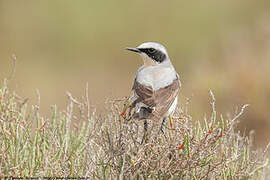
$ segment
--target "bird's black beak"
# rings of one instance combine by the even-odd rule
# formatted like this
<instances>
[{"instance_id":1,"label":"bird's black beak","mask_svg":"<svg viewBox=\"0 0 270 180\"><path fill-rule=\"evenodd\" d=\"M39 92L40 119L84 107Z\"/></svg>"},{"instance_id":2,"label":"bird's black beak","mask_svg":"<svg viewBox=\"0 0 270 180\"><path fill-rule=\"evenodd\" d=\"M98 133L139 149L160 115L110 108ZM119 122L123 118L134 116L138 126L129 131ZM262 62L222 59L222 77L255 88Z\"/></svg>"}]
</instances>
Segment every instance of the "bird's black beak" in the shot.
<instances>
[{"instance_id":1,"label":"bird's black beak","mask_svg":"<svg viewBox=\"0 0 270 180\"><path fill-rule=\"evenodd\" d=\"M126 48L126 50L132 51L137 53L141 53L141 51L137 48Z\"/></svg>"}]
</instances>

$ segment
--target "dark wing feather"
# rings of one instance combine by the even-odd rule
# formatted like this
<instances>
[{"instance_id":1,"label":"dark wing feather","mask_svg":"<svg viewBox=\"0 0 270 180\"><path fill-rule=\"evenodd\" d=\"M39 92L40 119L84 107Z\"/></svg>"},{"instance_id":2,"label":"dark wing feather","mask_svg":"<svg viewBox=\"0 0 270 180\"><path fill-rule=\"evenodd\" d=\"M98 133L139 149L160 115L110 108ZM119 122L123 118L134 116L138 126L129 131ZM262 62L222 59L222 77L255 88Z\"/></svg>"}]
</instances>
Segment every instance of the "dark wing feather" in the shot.
<instances>
[{"instance_id":1,"label":"dark wing feather","mask_svg":"<svg viewBox=\"0 0 270 180\"><path fill-rule=\"evenodd\" d=\"M133 89L139 98L138 98L137 102L142 102L148 106L150 107L154 107L156 105L154 96L154 92L152 88L153 87L146 86L139 83L135 80L134 82Z\"/></svg>"},{"instance_id":2,"label":"dark wing feather","mask_svg":"<svg viewBox=\"0 0 270 180\"><path fill-rule=\"evenodd\" d=\"M174 80L172 84L164 88L161 88L156 91L154 91L151 87L143 85L139 83L135 80L134 84L133 89L138 96L139 97L136 103L141 102L148 106L152 108L153 108L154 106L155 110L149 114L148 112L148 117L144 117L144 118L157 119L163 118L163 117L168 111L178 94L181 85L179 80L178 78Z\"/></svg>"},{"instance_id":3,"label":"dark wing feather","mask_svg":"<svg viewBox=\"0 0 270 180\"><path fill-rule=\"evenodd\" d=\"M180 82L177 78L176 80L174 80L172 84L164 88L162 88L158 90L154 93L155 95L155 100L157 104L153 113L153 116L157 119L163 118L165 114L166 114L173 103L179 92L180 88Z\"/></svg>"}]
</instances>

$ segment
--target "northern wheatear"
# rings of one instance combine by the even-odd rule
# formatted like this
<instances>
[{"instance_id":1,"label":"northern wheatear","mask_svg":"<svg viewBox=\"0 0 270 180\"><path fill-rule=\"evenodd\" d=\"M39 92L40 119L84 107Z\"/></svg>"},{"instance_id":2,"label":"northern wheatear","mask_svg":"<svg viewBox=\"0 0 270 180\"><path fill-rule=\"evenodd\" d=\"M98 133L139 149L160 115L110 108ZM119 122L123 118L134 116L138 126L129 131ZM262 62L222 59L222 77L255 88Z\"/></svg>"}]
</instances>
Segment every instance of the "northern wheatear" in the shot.
<instances>
[{"instance_id":1,"label":"northern wheatear","mask_svg":"<svg viewBox=\"0 0 270 180\"><path fill-rule=\"evenodd\" d=\"M135 108L134 118L146 120L144 121L145 130L147 130L147 119L150 119L156 121L162 120L161 129L162 133L164 124L168 117L174 113L177 103L178 99L178 95L181 85L179 78L179 76L176 72L171 62L165 47L158 43L152 42L147 42L142 44L136 48L127 48L127 50L135 52L139 54L143 58L144 65L139 68L137 72L132 91L131 95L129 99L131 102L131 109Z\"/></svg>"}]
</instances>

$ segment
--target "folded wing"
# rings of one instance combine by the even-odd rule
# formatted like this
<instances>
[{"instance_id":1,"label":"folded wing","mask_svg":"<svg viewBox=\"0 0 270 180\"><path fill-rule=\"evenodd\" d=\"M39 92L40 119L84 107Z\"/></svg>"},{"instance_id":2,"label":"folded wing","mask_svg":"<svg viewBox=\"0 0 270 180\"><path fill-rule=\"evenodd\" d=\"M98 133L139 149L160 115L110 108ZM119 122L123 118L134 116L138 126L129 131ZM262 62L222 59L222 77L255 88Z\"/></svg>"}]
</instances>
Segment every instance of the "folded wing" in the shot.
<instances>
[{"instance_id":1,"label":"folded wing","mask_svg":"<svg viewBox=\"0 0 270 180\"><path fill-rule=\"evenodd\" d=\"M151 87L143 85L139 83L135 80L134 82L133 89L134 91L138 97L137 101L136 99L136 103L140 102L144 104L149 107L149 109L145 108L142 108L139 113L139 119L149 119L158 120L164 117L165 115L168 111L178 94L181 86L178 76L173 82L172 84L163 88L157 89L159 90L154 91Z\"/></svg>"}]
</instances>

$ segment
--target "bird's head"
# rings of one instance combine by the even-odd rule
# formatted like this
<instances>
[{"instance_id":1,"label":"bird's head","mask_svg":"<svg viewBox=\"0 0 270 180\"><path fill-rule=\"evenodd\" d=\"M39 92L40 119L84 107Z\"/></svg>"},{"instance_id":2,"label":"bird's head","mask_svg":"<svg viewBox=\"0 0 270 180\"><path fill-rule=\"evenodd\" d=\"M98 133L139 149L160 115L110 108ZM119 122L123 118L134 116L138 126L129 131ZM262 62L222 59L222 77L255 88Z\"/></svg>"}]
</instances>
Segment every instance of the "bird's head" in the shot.
<instances>
[{"instance_id":1,"label":"bird's head","mask_svg":"<svg viewBox=\"0 0 270 180\"><path fill-rule=\"evenodd\" d=\"M168 53L167 52L166 48L162 45L158 43L154 42L147 42L145 43L144 43L135 48L126 48L126 50L132 51L137 53L140 54L144 62L144 65L147 66L152 66L162 64L168 61L169 61Z\"/></svg>"}]
</instances>

